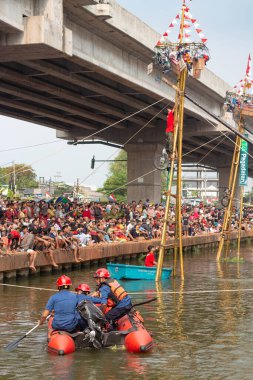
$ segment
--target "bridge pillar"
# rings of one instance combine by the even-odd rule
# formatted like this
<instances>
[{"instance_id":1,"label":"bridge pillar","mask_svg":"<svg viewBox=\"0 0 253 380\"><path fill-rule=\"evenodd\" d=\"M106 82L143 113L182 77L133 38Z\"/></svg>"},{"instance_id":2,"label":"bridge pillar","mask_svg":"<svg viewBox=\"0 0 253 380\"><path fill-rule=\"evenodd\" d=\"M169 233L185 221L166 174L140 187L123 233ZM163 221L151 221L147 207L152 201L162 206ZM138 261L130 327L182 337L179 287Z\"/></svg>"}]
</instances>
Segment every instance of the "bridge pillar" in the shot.
<instances>
[{"instance_id":1,"label":"bridge pillar","mask_svg":"<svg viewBox=\"0 0 253 380\"><path fill-rule=\"evenodd\" d=\"M161 171L155 169L154 160L156 156L161 154L163 147L161 144L156 143L152 144L140 143L136 143L134 144L129 144L126 148L128 156L128 163L127 167L128 175L128 182L134 181L127 186L127 198L128 202L149 199L154 202L161 202ZM148 173L148 175L144 175ZM153 172L150 171L154 170Z\"/></svg>"},{"instance_id":2,"label":"bridge pillar","mask_svg":"<svg viewBox=\"0 0 253 380\"><path fill-rule=\"evenodd\" d=\"M34 11L35 15L40 16L44 16L48 19L59 25L63 26L63 0L35 0L34 5Z\"/></svg>"},{"instance_id":3,"label":"bridge pillar","mask_svg":"<svg viewBox=\"0 0 253 380\"><path fill-rule=\"evenodd\" d=\"M219 173L219 202L221 202L221 200L223 197L224 191L228 188L230 173L231 168L229 167L223 167L217 169ZM234 195L235 201L234 203L236 207L238 207L240 198L240 191L239 180L239 176L236 177L238 177L236 182L235 193Z\"/></svg>"}]
</instances>

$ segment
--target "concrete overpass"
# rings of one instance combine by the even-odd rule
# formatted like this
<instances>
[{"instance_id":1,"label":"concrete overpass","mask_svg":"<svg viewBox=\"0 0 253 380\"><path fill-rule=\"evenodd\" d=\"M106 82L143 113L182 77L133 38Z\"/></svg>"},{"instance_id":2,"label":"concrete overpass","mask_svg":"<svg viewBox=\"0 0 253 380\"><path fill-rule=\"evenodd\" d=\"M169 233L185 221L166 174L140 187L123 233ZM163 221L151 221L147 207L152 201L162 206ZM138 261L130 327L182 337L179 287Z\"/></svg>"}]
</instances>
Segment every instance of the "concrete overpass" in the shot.
<instances>
[{"instance_id":1,"label":"concrete overpass","mask_svg":"<svg viewBox=\"0 0 253 380\"><path fill-rule=\"evenodd\" d=\"M129 200L145 198L160 200L160 172L154 172L142 179L142 175L152 170L155 155L160 154L164 141L165 113L156 114L167 104L172 104L174 97L174 91L162 82L157 70L149 77L145 69L152 60L153 48L159 37L158 33L119 5L115 0L108 0L109 4L99 4L99 0L8 0L0 0L0 114L24 120L55 129L58 138L69 140L84 138L149 105L164 99L152 107L96 135L96 139L124 145L128 153L128 179L141 178L128 187L128 196ZM188 153L227 129L186 101L185 129L183 145L184 153ZM205 70L200 81L189 77L187 83L187 92L195 99L218 115L222 114L223 99L229 86L209 70ZM185 156L185 162L197 162L203 158L201 163L216 167L220 173L221 187L226 186L233 149L232 143L226 139L206 157L202 158L218 143L215 141ZM152 122L125 146L126 141L152 118Z\"/></svg>"}]
</instances>

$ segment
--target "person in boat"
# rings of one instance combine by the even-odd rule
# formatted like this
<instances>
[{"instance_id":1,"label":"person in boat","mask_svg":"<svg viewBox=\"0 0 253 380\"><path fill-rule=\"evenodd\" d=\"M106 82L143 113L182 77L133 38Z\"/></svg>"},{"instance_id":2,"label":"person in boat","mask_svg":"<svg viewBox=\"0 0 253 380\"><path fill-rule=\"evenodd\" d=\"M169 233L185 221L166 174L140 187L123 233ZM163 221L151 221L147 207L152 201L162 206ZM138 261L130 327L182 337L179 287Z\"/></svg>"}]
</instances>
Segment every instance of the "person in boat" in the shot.
<instances>
[{"instance_id":1,"label":"person in boat","mask_svg":"<svg viewBox=\"0 0 253 380\"><path fill-rule=\"evenodd\" d=\"M130 297L125 290L116 280L112 279L109 271L104 268L100 268L95 272L94 277L96 280L98 287L98 294L100 297L101 309L110 325L111 329L113 327L116 321L125 315L131 310L132 306L131 298ZM107 306L109 303L112 307L110 311L106 312Z\"/></svg>"},{"instance_id":2,"label":"person in boat","mask_svg":"<svg viewBox=\"0 0 253 380\"><path fill-rule=\"evenodd\" d=\"M155 260L155 253L156 249L155 246L151 245L149 246L148 247L148 252L145 259L145 266L148 267L153 267L157 265L157 262Z\"/></svg>"},{"instance_id":3,"label":"person in boat","mask_svg":"<svg viewBox=\"0 0 253 380\"><path fill-rule=\"evenodd\" d=\"M89 285L84 283L80 284L79 284L77 288L75 288L76 293L77 292L78 303L79 303L84 300L93 302L95 304L100 304L101 301L99 297L94 297L90 295L91 290Z\"/></svg>"},{"instance_id":4,"label":"person in boat","mask_svg":"<svg viewBox=\"0 0 253 380\"><path fill-rule=\"evenodd\" d=\"M68 332L73 332L84 329L86 327L84 322L78 312L76 308L78 304L77 294L70 292L70 287L72 284L72 280L67 276L63 275L57 279L57 285L59 292L50 297L43 312L39 321L39 324L42 325L50 314L54 311L54 316L52 324L52 328L55 330L67 331Z\"/></svg>"}]
</instances>

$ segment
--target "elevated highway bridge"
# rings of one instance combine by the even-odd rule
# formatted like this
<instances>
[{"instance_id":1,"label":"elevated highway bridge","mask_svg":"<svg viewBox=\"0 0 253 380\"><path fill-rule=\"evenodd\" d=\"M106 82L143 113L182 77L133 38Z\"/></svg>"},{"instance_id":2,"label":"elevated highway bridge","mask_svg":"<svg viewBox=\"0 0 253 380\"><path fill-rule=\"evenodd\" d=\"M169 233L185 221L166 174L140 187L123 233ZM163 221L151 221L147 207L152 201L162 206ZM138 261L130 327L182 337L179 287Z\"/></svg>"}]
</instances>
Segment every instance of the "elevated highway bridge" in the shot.
<instances>
[{"instance_id":1,"label":"elevated highway bridge","mask_svg":"<svg viewBox=\"0 0 253 380\"><path fill-rule=\"evenodd\" d=\"M174 102L174 90L161 81L161 74L155 70L151 75L147 75L147 65L152 61L154 45L159 38L159 34L135 16L124 9L114 0L109 0L107 4L100 4L99 0L0 0L0 114L56 129L56 137L70 141L76 141L95 133L93 139L116 144L123 145L128 153L128 180L139 179L128 186L128 200L148 198L158 201L160 197L161 174L157 170L145 177L142 175L152 170L154 157L160 153L165 140L165 128L166 112L161 110ZM185 113L183 151L186 155L184 161L205 164L217 168L220 174L220 187L226 187L234 145L226 138L207 143L228 130L195 106L186 100ZM206 68L199 81L189 76L187 83L187 93L218 116L223 113L223 99L230 86ZM171 75L171 80L176 82L176 78ZM115 123L111 128L103 129Z\"/></svg>"}]
</instances>

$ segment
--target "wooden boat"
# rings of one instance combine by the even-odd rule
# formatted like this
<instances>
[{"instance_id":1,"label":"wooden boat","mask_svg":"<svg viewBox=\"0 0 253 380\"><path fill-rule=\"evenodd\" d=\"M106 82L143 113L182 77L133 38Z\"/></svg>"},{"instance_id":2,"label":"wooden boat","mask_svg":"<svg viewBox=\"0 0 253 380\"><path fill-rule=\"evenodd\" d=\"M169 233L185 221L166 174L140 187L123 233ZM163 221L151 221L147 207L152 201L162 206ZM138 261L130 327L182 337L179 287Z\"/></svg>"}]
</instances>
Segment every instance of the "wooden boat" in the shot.
<instances>
[{"instance_id":1,"label":"wooden boat","mask_svg":"<svg viewBox=\"0 0 253 380\"><path fill-rule=\"evenodd\" d=\"M137 266L135 265L119 264L107 263L107 269L108 269L110 273L112 278L117 279L146 280L155 280L156 274L156 267ZM169 279L172 272L172 268L163 268L162 273L161 279L163 280L167 280Z\"/></svg>"}]
</instances>

